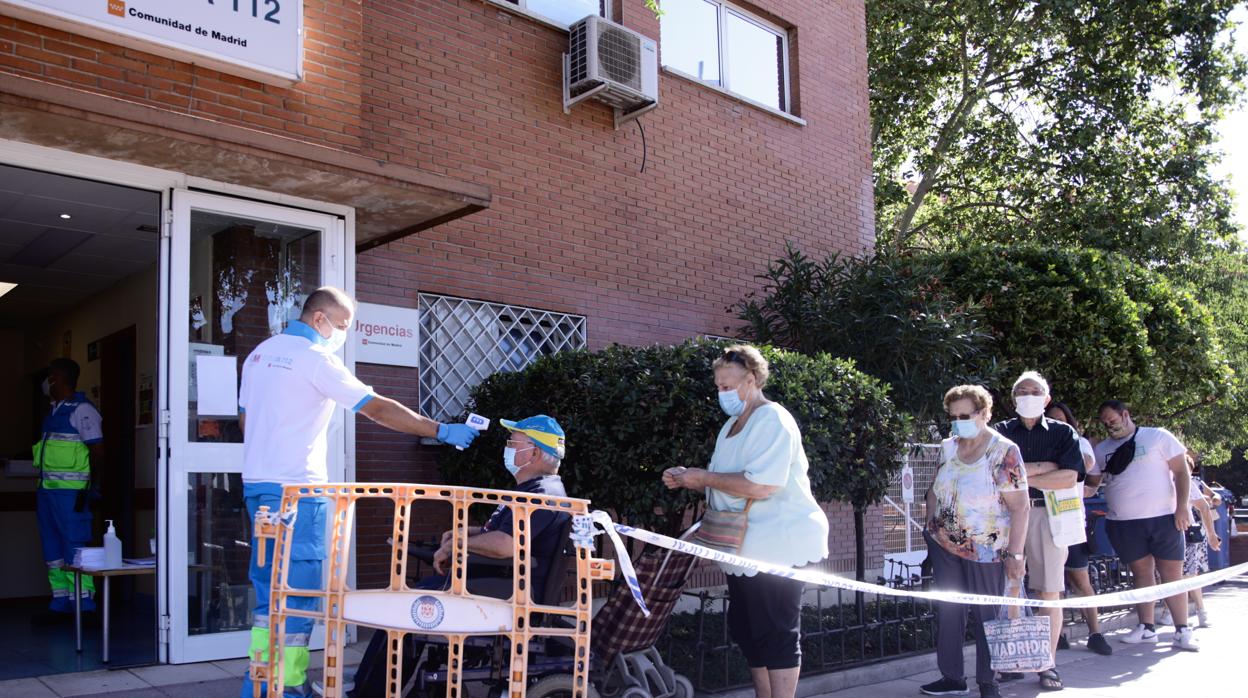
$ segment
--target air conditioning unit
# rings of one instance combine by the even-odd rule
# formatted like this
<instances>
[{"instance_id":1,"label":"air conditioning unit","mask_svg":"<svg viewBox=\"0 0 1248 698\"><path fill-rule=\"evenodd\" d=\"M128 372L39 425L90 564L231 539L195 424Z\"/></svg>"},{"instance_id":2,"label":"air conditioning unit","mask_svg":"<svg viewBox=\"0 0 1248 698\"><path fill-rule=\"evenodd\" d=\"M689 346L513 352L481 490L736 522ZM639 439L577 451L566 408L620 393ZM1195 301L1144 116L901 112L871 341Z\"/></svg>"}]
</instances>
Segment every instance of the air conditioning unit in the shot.
<instances>
[{"instance_id":1,"label":"air conditioning unit","mask_svg":"<svg viewBox=\"0 0 1248 698\"><path fill-rule=\"evenodd\" d=\"M655 41L627 28L592 14L569 27L569 52L564 55L564 110L567 114L573 105L591 98L614 107L617 126L657 107L658 101L658 71L657 48Z\"/></svg>"}]
</instances>

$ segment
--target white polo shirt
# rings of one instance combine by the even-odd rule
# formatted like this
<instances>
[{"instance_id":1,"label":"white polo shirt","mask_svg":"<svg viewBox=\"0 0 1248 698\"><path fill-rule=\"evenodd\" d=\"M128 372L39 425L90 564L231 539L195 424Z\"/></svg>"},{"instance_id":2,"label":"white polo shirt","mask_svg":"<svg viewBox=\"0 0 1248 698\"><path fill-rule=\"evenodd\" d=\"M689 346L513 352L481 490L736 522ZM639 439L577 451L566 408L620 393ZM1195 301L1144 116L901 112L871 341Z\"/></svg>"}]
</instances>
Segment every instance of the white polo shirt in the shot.
<instances>
[{"instance_id":1,"label":"white polo shirt","mask_svg":"<svg viewBox=\"0 0 1248 698\"><path fill-rule=\"evenodd\" d=\"M372 390L352 375L338 357L319 343L320 334L303 322L293 321L283 333L265 340L248 356L243 365L239 404L245 413L243 481L247 483L314 484L327 482L327 429L336 405L356 412L374 397Z\"/></svg>"}]
</instances>

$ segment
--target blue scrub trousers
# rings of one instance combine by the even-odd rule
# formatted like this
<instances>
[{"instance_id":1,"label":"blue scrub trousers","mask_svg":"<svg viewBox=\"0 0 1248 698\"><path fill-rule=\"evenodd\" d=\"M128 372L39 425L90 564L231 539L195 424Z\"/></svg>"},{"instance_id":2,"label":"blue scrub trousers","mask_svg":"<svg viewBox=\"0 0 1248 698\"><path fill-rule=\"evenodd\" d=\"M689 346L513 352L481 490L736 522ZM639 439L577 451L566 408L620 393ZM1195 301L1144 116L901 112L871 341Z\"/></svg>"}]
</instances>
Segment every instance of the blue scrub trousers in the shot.
<instances>
[{"instance_id":1,"label":"blue scrub trousers","mask_svg":"<svg viewBox=\"0 0 1248 698\"><path fill-rule=\"evenodd\" d=\"M326 555L324 534L327 500L307 498L299 501L288 569L288 581L292 588L319 589L323 583L322 566ZM263 568L257 559L258 543L253 534L249 575L256 593L256 603L253 613L250 653L262 649L262 659L268 660L270 594L272 574L273 540L267 543ZM309 658L308 645L315 621L305 618L288 618L286 622L284 656L286 682L283 695L291 698L312 695L305 679ZM274 483L244 483L244 496L249 518L253 521L259 507L268 506L270 512L280 513L282 486ZM314 599L290 598L287 605L293 609L316 609L320 602ZM244 677L239 698L252 698L253 683L248 672ZM261 686L261 695L266 696L266 687Z\"/></svg>"},{"instance_id":2,"label":"blue scrub trousers","mask_svg":"<svg viewBox=\"0 0 1248 698\"><path fill-rule=\"evenodd\" d=\"M74 612L73 585L73 575L60 569L65 566L73 563L75 548L87 547L91 538L92 516L89 508L81 512L74 512L75 503L81 489L45 489L41 487L37 491L37 520L43 557L48 568L53 595L49 607L52 611L70 613ZM91 596L93 589L92 576L83 576L82 611L95 611L95 603Z\"/></svg>"}]
</instances>

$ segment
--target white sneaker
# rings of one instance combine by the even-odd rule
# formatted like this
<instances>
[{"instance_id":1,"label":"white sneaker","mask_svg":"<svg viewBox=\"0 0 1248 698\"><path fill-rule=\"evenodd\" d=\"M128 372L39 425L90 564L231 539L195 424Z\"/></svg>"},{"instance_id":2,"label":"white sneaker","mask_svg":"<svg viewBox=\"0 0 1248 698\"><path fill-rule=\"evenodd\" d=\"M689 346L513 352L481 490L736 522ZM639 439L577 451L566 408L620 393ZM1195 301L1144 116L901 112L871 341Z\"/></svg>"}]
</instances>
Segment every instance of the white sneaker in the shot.
<instances>
[{"instance_id":1,"label":"white sneaker","mask_svg":"<svg viewBox=\"0 0 1248 698\"><path fill-rule=\"evenodd\" d=\"M1156 625L1173 625L1173 620L1171 612L1165 604L1162 604L1161 610L1157 614L1157 618Z\"/></svg>"},{"instance_id":2,"label":"white sneaker","mask_svg":"<svg viewBox=\"0 0 1248 698\"><path fill-rule=\"evenodd\" d=\"M1154 644L1158 642L1157 633L1153 630L1147 630L1143 624L1138 624L1136 628L1126 635L1120 638L1121 642L1128 644L1135 644L1150 643Z\"/></svg>"},{"instance_id":3,"label":"white sneaker","mask_svg":"<svg viewBox=\"0 0 1248 698\"><path fill-rule=\"evenodd\" d=\"M1177 649L1194 652L1200 651L1200 647L1194 636L1193 630L1189 627L1185 627L1174 634L1172 646Z\"/></svg>"},{"instance_id":4,"label":"white sneaker","mask_svg":"<svg viewBox=\"0 0 1248 698\"><path fill-rule=\"evenodd\" d=\"M1209 623L1207 613L1205 609L1198 609L1197 613L1200 627L1205 628L1211 627Z\"/></svg>"}]
</instances>

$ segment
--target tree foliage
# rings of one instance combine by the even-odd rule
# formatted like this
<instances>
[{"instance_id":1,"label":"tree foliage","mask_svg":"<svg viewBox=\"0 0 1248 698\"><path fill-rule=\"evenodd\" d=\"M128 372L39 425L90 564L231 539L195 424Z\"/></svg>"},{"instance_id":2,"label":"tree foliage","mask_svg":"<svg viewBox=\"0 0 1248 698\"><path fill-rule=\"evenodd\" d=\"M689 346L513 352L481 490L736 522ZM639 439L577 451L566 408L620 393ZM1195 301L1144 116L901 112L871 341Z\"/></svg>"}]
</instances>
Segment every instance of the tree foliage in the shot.
<instances>
[{"instance_id":1,"label":"tree foliage","mask_svg":"<svg viewBox=\"0 0 1248 698\"><path fill-rule=\"evenodd\" d=\"M954 0L932 3L915 0L868 2L868 36L878 232L882 245L896 253L911 248L950 249L970 241L1088 246L1115 252L1148 264L1181 265L1201 262L1233 237L1228 191L1208 173L1217 156L1213 124L1238 96L1245 65L1226 42L1227 16L1237 0L1051 0L1023 3L994 0Z\"/></svg>"},{"instance_id":2,"label":"tree foliage","mask_svg":"<svg viewBox=\"0 0 1248 698\"><path fill-rule=\"evenodd\" d=\"M833 256L818 262L790 245L783 256L773 261L762 276L763 288L735 306L739 318L744 322L743 335L759 343L775 344L809 354L823 352L852 360L859 369L891 385L892 400L922 424L942 414L941 395L951 384L989 381L993 372L988 347L990 336L981 322L978 304L948 293L938 269L887 254L863 259Z\"/></svg>"},{"instance_id":3,"label":"tree foliage","mask_svg":"<svg viewBox=\"0 0 1248 698\"><path fill-rule=\"evenodd\" d=\"M1244 276L1248 262L1237 235L1228 187L1211 173L1220 155L1215 127L1225 110L1243 96L1244 57L1235 54L1229 14L1239 0L1126 0L1110 3L1070 0L1019 3L996 0L883 0L866 5L879 249L895 256L912 252L944 252L954 255L985 245L1052 247L1108 253L1113 274L1141 279L1142 289L1176 296L1175 305L1124 287L1133 304L1175 314L1190 309L1203 319L1187 328L1206 345L1185 351L1195 363L1185 369L1174 341L1146 327L1136 343L1121 335L1136 356L1106 362L1125 370L1113 381L1066 373L1076 386L1139 395L1137 410L1178 430L1213 463L1227 459L1230 446L1248 443L1248 423L1238 417L1248 405L1248 297ZM1038 347L1028 327L995 324L995 353L1003 363L1024 355L1060 371L1054 349ZM1087 307L1087 322L1099 325L1121 312ZM1125 367L1149 359L1142 347L1153 347L1154 370L1147 375ZM1082 352L1093 350L1077 338L1060 336ZM1159 382L1176 391L1165 397L1147 383ZM1089 256L1066 270L1091 270Z\"/></svg>"},{"instance_id":4,"label":"tree foliage","mask_svg":"<svg viewBox=\"0 0 1248 698\"><path fill-rule=\"evenodd\" d=\"M1121 256L1098 251L1029 247L982 246L961 251L920 255L916 263L926 264L944 279L951 294L978 304L992 334L997 366L1007 380L1030 368L1041 371L1051 383L1056 398L1068 402L1085 424L1092 420L1100 403L1108 398L1130 402L1143 422L1173 426L1197 411L1216 411L1215 403L1229 392L1234 378L1210 311L1190 292L1158 273Z\"/></svg>"},{"instance_id":5,"label":"tree foliage","mask_svg":"<svg viewBox=\"0 0 1248 698\"><path fill-rule=\"evenodd\" d=\"M1225 411L1226 399L1240 400L1241 388L1213 315L1190 288L1120 255L1093 250L1069 250L1049 247L982 245L957 251L814 261L792 248L768 267L762 291L737 306L748 337L810 353L826 352L853 360L860 369L889 384L899 406L917 416L920 427L941 421L941 395L951 386L966 382L982 384L997 392L1023 370L1038 370L1048 377L1056 397L1067 402L1089 424L1102 400L1121 399L1130 402L1143 421L1178 428L1199 448L1222 453L1243 430L1238 413Z\"/></svg>"}]
</instances>

